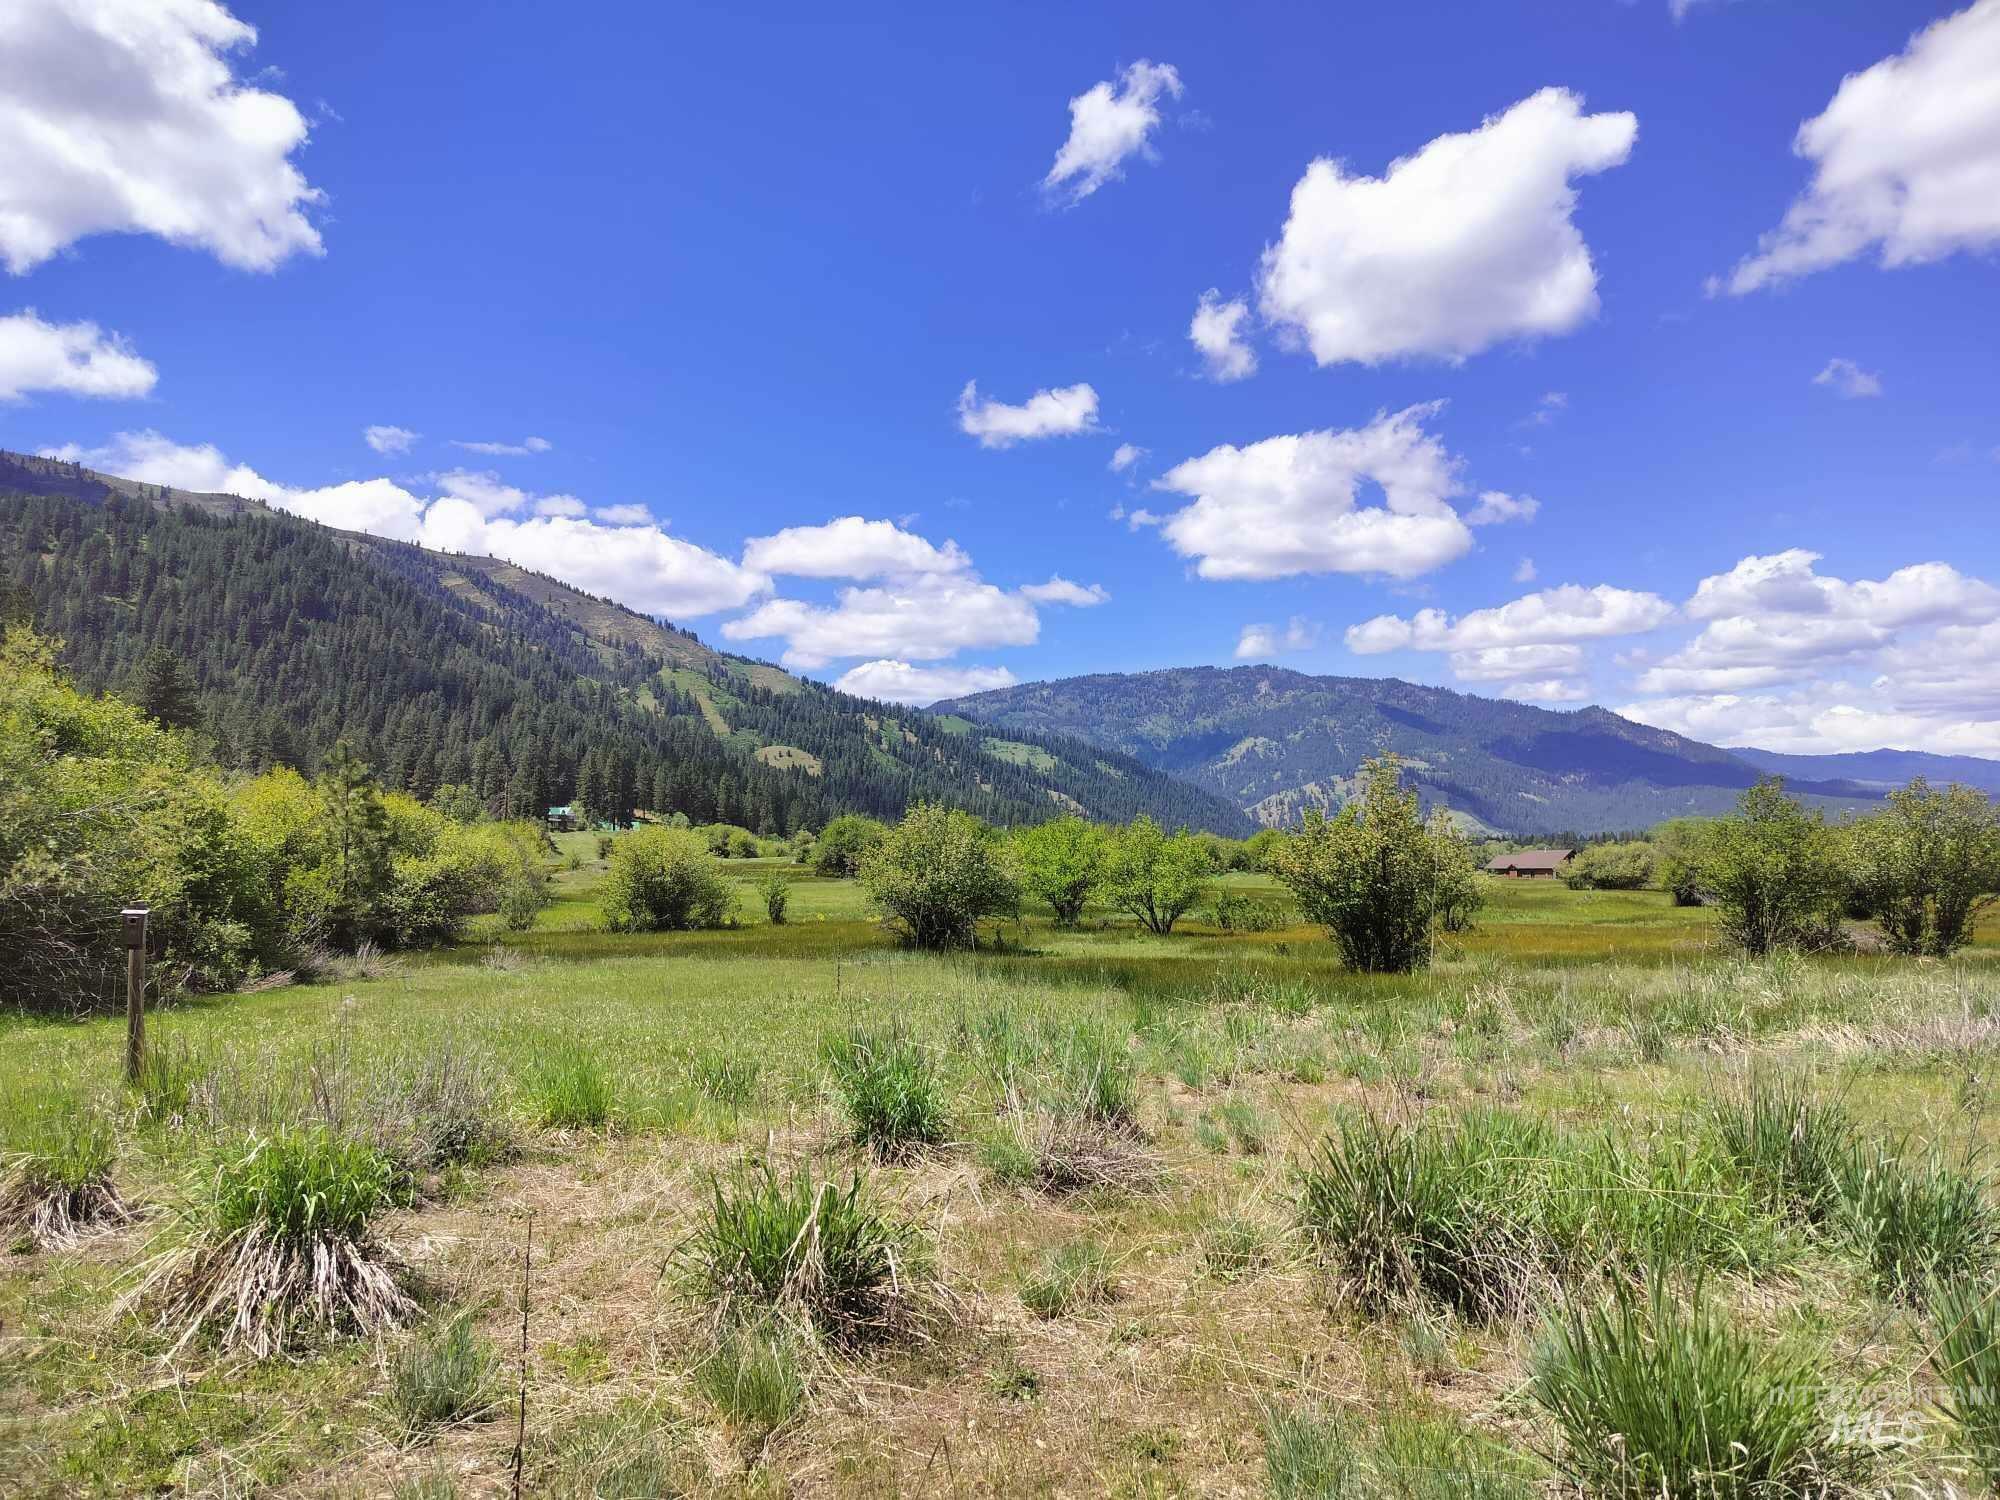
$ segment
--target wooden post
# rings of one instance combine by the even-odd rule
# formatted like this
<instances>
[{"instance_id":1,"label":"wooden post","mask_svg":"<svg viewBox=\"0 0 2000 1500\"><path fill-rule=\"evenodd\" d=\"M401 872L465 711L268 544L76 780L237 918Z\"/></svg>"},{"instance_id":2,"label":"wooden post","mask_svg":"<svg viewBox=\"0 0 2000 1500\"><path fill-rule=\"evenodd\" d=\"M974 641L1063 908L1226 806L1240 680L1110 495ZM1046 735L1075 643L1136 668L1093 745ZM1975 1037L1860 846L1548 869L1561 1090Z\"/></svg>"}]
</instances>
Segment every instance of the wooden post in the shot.
<instances>
[{"instance_id":1,"label":"wooden post","mask_svg":"<svg viewBox=\"0 0 2000 1500\"><path fill-rule=\"evenodd\" d=\"M128 1081L135 1084L139 1081L144 1057L144 998L146 955L146 927L149 907L127 907L121 912L124 939L128 957L127 978L127 1008L128 1030L126 1054L126 1072Z\"/></svg>"}]
</instances>

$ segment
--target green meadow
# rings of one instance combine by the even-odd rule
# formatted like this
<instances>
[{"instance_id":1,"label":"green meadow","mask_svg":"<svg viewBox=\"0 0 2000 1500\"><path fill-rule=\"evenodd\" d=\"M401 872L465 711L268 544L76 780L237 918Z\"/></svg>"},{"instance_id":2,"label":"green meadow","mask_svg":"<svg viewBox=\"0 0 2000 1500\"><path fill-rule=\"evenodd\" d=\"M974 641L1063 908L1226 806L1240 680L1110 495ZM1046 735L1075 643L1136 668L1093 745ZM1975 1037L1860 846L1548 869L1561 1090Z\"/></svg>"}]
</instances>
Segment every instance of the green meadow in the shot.
<instances>
[{"instance_id":1,"label":"green meadow","mask_svg":"<svg viewBox=\"0 0 2000 1500\"><path fill-rule=\"evenodd\" d=\"M525 933L480 918L470 941L431 954L360 959L315 982L180 1002L153 1013L142 1086L122 1082L123 1020L0 1019L0 1117L11 1150L54 1117L97 1120L126 1219L57 1247L23 1236L0 1259L0 1471L16 1495L491 1495L566 1495L1548 1495L1619 1492L1581 1436L1606 1411L1641 1432L1648 1384L1700 1383L1710 1353L1812 1394L1788 1435L1743 1412L1745 1467L1701 1494L1976 1493L1992 1480L1942 1362L1932 1285L1946 1264L1991 1277L2000 925L1949 963L1860 956L1742 961L1721 951L1710 913L1664 896L1491 879L1482 916L1419 976L1350 975L1313 928L1227 933L1195 920L1160 938L1111 916L1058 932L1040 915L982 925L976 952L926 957L895 949L854 882L797 875L785 925L768 924L750 883L782 864L735 860L740 924L720 931L619 935L601 930L595 837L562 834L554 901ZM300 1336L261 1357L160 1311L144 1280L205 1206L227 1151L308 1127L384 1140L419 1121L435 1149L383 1193L370 1228L409 1290L410 1306L366 1335ZM1621 1307L1692 1361L1665 1376L1589 1361L1592 1315ZM1757 1109L1776 1098L1823 1103L1843 1157L1808 1201L1794 1113L1760 1136ZM780 1232L801 1182L816 1261ZM1281 903L1267 877L1229 876L1253 900ZM1952 1225L1929 1204L1968 1183ZM1662 1469L1654 1493L1696 1493ZM1365 1190L1401 1172L1400 1199Z\"/></svg>"}]
</instances>

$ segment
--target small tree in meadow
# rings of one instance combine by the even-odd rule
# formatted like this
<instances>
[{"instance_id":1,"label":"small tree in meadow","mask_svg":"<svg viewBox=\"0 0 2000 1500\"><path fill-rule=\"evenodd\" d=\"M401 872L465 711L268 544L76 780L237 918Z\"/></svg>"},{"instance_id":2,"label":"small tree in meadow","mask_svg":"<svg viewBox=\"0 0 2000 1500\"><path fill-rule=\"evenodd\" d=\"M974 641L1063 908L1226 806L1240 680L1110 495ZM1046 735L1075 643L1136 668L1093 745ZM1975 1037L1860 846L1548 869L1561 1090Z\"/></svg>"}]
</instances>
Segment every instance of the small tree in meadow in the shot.
<instances>
[{"instance_id":1,"label":"small tree in meadow","mask_svg":"<svg viewBox=\"0 0 2000 1500\"><path fill-rule=\"evenodd\" d=\"M784 925L788 919L788 908L791 883L790 878L781 872L773 871L760 878L755 887L764 904L768 919L772 925Z\"/></svg>"},{"instance_id":2,"label":"small tree in meadow","mask_svg":"<svg viewBox=\"0 0 2000 1500\"><path fill-rule=\"evenodd\" d=\"M1105 867L1105 891L1116 906L1135 915L1153 934L1168 935L1181 917L1200 903L1210 888L1211 859L1205 844L1184 829L1169 837L1151 817L1142 814L1111 839Z\"/></svg>"},{"instance_id":3,"label":"small tree in meadow","mask_svg":"<svg viewBox=\"0 0 2000 1500\"><path fill-rule=\"evenodd\" d=\"M1720 907L1724 937L1748 954L1761 956L1780 949L1809 949L1827 946L1835 937L1848 883L1842 840L1820 815L1784 793L1782 777L1763 777L1741 797L1737 814L1709 822L1695 838L1690 858L1700 895Z\"/></svg>"},{"instance_id":4,"label":"small tree in meadow","mask_svg":"<svg viewBox=\"0 0 2000 1500\"><path fill-rule=\"evenodd\" d=\"M1429 965L1435 933L1450 912L1464 907L1473 878L1471 851L1442 812L1425 822L1416 790L1404 788L1396 759L1384 756L1365 764L1362 790L1331 818L1309 809L1303 827L1270 855L1273 873L1292 890L1306 919L1325 927L1349 968L1370 972L1409 972Z\"/></svg>"},{"instance_id":5,"label":"small tree in meadow","mask_svg":"<svg viewBox=\"0 0 2000 1500\"><path fill-rule=\"evenodd\" d=\"M1650 843L1640 840L1589 845L1576 853L1564 873L1565 881L1571 889L1637 890L1646 886L1653 877L1656 856Z\"/></svg>"},{"instance_id":6,"label":"small tree in meadow","mask_svg":"<svg viewBox=\"0 0 2000 1500\"><path fill-rule=\"evenodd\" d=\"M1018 908L1018 891L1003 863L992 832L969 814L933 803L915 804L896 827L889 829L861 865L860 877L869 894L907 944L921 949L940 950L973 946L978 918L1012 913Z\"/></svg>"},{"instance_id":7,"label":"small tree in meadow","mask_svg":"<svg viewBox=\"0 0 2000 1500\"><path fill-rule=\"evenodd\" d=\"M1900 954L1944 957L1968 943L1977 913L1995 900L2000 887L2000 814L1986 794L1959 784L1935 790L1921 776L1888 797L1885 808L1853 825L1849 840L1862 902L1878 920L1890 949Z\"/></svg>"},{"instance_id":8,"label":"small tree in meadow","mask_svg":"<svg viewBox=\"0 0 2000 1500\"><path fill-rule=\"evenodd\" d=\"M1021 884L1026 893L1049 904L1058 926L1075 927L1084 909L1105 878L1106 840L1105 832L1080 817L1068 816L1021 830L1013 837Z\"/></svg>"},{"instance_id":9,"label":"small tree in meadow","mask_svg":"<svg viewBox=\"0 0 2000 1500\"><path fill-rule=\"evenodd\" d=\"M719 927L728 921L733 900L732 883L720 873L703 837L693 832L656 827L643 827L618 840L604 883L602 902L607 925L614 931L667 931Z\"/></svg>"},{"instance_id":10,"label":"small tree in meadow","mask_svg":"<svg viewBox=\"0 0 2000 1500\"><path fill-rule=\"evenodd\" d=\"M1707 820L1681 817L1661 823L1652 830L1651 839L1655 860L1655 876L1661 888L1668 892L1676 907L1692 907L1701 904L1695 853Z\"/></svg>"},{"instance_id":11,"label":"small tree in meadow","mask_svg":"<svg viewBox=\"0 0 2000 1500\"><path fill-rule=\"evenodd\" d=\"M812 865L820 875L851 877L857 875L867 856L879 846L887 829L879 820L856 814L846 814L831 820L812 847Z\"/></svg>"}]
</instances>

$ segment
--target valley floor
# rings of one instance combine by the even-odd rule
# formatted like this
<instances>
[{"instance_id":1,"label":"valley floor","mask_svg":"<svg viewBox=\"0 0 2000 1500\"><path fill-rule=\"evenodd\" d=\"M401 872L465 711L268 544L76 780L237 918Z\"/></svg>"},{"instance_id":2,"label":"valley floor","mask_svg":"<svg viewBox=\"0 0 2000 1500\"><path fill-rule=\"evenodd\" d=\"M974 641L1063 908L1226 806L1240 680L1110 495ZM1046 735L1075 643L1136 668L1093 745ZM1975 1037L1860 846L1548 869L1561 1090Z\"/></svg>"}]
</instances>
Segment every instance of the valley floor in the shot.
<instances>
[{"instance_id":1,"label":"valley floor","mask_svg":"<svg viewBox=\"0 0 2000 1500\"><path fill-rule=\"evenodd\" d=\"M788 926L632 938L592 932L594 867L586 862L534 930L328 982L178 1005L155 1017L150 1044L192 1080L178 1114L149 1120L117 1083L123 1022L0 1019L0 1092L85 1087L119 1110L120 1188L148 1216L68 1252L0 1256L0 1472L10 1495L483 1495L508 1493L515 1457L523 1247L530 1244L522 1492L537 1495L1229 1495L1352 1492L1292 1488L1266 1440L1275 1420L1304 1411L1401 1475L1396 1495L1465 1494L1470 1466L1489 1495L1554 1494L1558 1437L1524 1390L1528 1355L1563 1286L1489 1321L1358 1302L1298 1230L1297 1169L1340 1122L1365 1113L1403 1123L1502 1109L1575 1139L1612 1134L1641 1161L1708 1150L1711 1106L1759 1074L1809 1074L1872 1134L1961 1156L1991 1147L2000 1044L2000 927L1949 965L1864 957L1744 963L1719 952L1708 912L1674 910L1663 896L1496 882L1483 920L1422 977L1377 980L1343 973L1316 931L1146 936L1120 920L1059 934L1038 920L1000 926L979 954L933 959L893 951L849 882L801 881ZM506 1159L451 1170L381 1229L439 1319L464 1308L501 1355L501 1401L486 1415L421 1440L405 1436L390 1394L390 1366L411 1332L335 1343L260 1364L189 1346L112 1303L166 1225L209 1128L245 1129L306 1096L386 1078L443 1048L493 1077L519 1143ZM926 1314L899 1340L807 1358L804 1405L772 1431L720 1406L699 1377L716 1332L677 1255L712 1198L712 1177L761 1154L859 1172L919 1248ZM1837 1401L1871 1437L1867 1483L1962 1484L1917 1310L1882 1294L1853 1248L1762 1214L1746 1195L1700 1216L1683 1292L1727 1303L1740 1325L1817 1350ZM1138 1120L1118 1182L1052 1194L1010 1169L1008 1122L1021 1082L998 1060L1008 1041L1081 1019L1102 1022L1136 1064ZM949 1088L952 1140L905 1162L878 1162L853 1146L824 1062L827 1039L863 1023L901 1026L930 1049ZM603 1125L551 1123L550 1058L583 1058L605 1086ZM1055 1308L1033 1289L1051 1254L1084 1243L1102 1251L1103 1285Z\"/></svg>"}]
</instances>

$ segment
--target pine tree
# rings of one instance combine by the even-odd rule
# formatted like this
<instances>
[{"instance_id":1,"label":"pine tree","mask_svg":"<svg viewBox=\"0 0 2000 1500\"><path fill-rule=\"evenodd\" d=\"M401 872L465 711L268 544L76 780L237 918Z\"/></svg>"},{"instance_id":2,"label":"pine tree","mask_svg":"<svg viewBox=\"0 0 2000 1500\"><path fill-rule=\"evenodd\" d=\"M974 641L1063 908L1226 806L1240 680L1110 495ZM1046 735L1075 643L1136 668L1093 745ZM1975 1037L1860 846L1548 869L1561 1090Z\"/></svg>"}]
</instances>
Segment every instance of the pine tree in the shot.
<instances>
[{"instance_id":1,"label":"pine tree","mask_svg":"<svg viewBox=\"0 0 2000 1500\"><path fill-rule=\"evenodd\" d=\"M179 657L165 647L155 647L147 652L139 664L133 697L140 708L158 722L170 728L190 729L198 722L199 712L195 687Z\"/></svg>"},{"instance_id":2,"label":"pine tree","mask_svg":"<svg viewBox=\"0 0 2000 1500\"><path fill-rule=\"evenodd\" d=\"M329 821L336 939L351 942L367 935L390 878L389 828L378 785L370 767L342 739L328 757L319 782Z\"/></svg>"}]
</instances>

